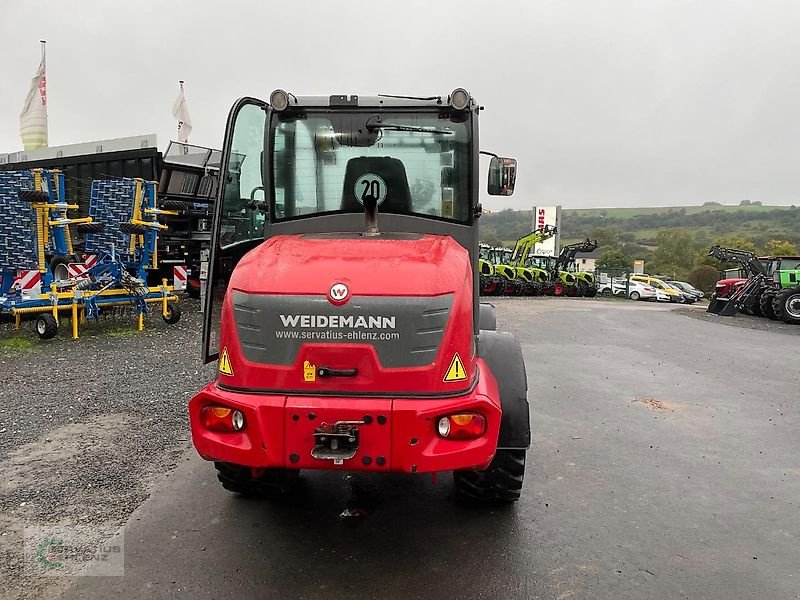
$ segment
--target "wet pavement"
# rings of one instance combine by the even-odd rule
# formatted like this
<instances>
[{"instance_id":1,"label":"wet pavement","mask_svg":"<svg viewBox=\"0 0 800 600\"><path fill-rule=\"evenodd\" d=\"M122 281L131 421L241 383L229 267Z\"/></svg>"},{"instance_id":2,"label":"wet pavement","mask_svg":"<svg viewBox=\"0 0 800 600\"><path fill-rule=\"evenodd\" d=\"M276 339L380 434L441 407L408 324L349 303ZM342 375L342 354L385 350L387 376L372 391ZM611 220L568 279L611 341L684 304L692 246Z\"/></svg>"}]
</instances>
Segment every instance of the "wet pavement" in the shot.
<instances>
[{"instance_id":1,"label":"wet pavement","mask_svg":"<svg viewBox=\"0 0 800 600\"><path fill-rule=\"evenodd\" d=\"M499 326L518 335L526 356L534 432L522 501L505 509L483 510L462 506L452 498L451 476L346 476L335 473L304 473L302 497L289 503L246 500L225 492L216 482L213 467L188 450L176 469L157 483L154 494L134 512L125 529L125 577L75 579L62 598L433 598L598 599L686 598L697 599L766 598L778 600L800 597L800 420L798 371L788 358L798 356L795 337L778 332L721 326L663 306L582 299L496 299ZM342 519L345 508L358 508L360 517Z\"/></svg>"}]
</instances>

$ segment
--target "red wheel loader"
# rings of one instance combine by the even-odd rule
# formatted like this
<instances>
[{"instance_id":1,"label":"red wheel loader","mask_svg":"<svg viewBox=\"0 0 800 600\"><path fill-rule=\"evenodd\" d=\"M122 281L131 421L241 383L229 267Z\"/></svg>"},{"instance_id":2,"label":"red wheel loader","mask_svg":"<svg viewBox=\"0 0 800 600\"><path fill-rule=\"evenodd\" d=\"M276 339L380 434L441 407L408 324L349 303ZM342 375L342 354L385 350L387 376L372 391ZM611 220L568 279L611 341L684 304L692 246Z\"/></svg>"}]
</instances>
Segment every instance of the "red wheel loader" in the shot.
<instances>
[{"instance_id":1,"label":"red wheel loader","mask_svg":"<svg viewBox=\"0 0 800 600\"><path fill-rule=\"evenodd\" d=\"M479 155L489 154L488 194L511 195L515 184L516 160L478 151L478 119L481 106L461 87L448 95L428 97L336 95L304 98L277 89L267 102L245 97L232 107L226 130L219 197L215 205L209 285L205 299L204 360L218 360L218 376L189 402L193 444L204 459L215 462L220 482L227 490L251 496L290 492L301 469L419 473L454 472L456 494L481 504L515 502L520 496L531 433L525 369L520 345L511 334L497 332L493 306L478 302Z\"/></svg>"}]
</instances>

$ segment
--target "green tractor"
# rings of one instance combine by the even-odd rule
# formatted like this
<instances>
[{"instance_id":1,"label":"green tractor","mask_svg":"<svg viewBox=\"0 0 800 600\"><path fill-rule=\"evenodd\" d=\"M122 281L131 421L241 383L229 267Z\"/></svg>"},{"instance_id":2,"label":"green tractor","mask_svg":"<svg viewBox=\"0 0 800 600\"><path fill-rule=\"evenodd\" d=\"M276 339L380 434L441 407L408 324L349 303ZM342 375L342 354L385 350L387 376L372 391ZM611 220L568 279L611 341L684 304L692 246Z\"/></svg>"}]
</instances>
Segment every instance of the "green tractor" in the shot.
<instances>
[{"instance_id":1,"label":"green tractor","mask_svg":"<svg viewBox=\"0 0 800 600\"><path fill-rule=\"evenodd\" d=\"M558 257L546 256L536 256L532 258L532 264L541 269L545 269L549 275L548 281L543 286L544 293L548 295L578 297L576 296L595 297L598 289L596 279L593 273L578 270L575 261L575 255L580 252L593 252L598 246L597 242L588 239L582 242L567 245L562 248Z\"/></svg>"},{"instance_id":2,"label":"green tractor","mask_svg":"<svg viewBox=\"0 0 800 600\"><path fill-rule=\"evenodd\" d=\"M765 274L768 279L759 299L759 307L763 315L776 320L780 320L792 324L800 324L800 257L794 256L782 256L780 257L766 257L760 259L765 268Z\"/></svg>"},{"instance_id":3,"label":"green tractor","mask_svg":"<svg viewBox=\"0 0 800 600\"><path fill-rule=\"evenodd\" d=\"M487 259L491 264L495 274L499 279L499 295L520 296L525 294L526 290L526 282L518 276L516 268L510 264L512 251L509 249L501 247L495 247L488 250L487 255Z\"/></svg>"},{"instance_id":4,"label":"green tractor","mask_svg":"<svg viewBox=\"0 0 800 600\"><path fill-rule=\"evenodd\" d=\"M493 260L494 249L488 244L484 243L479 243L479 293L483 296L495 296L504 294L506 286L504 277L496 272Z\"/></svg>"},{"instance_id":5,"label":"green tractor","mask_svg":"<svg viewBox=\"0 0 800 600\"><path fill-rule=\"evenodd\" d=\"M536 244L551 238L558 232L555 226L546 225L518 239L512 252L503 254L508 260L508 264L515 269L517 279L522 282L525 295L542 295L543 287L547 280L547 272L531 263L529 253Z\"/></svg>"}]
</instances>

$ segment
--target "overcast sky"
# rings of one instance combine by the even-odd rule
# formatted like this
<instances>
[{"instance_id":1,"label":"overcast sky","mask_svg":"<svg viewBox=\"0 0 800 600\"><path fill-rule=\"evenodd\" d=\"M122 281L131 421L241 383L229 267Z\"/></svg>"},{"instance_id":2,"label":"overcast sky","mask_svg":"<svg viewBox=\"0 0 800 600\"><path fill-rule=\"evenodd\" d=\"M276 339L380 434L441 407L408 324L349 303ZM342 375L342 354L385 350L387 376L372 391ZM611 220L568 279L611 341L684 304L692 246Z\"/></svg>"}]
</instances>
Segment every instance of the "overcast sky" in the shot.
<instances>
[{"instance_id":1,"label":"overcast sky","mask_svg":"<svg viewBox=\"0 0 800 600\"><path fill-rule=\"evenodd\" d=\"M344 0L268 2L135 0L127 2L0 0L0 153L20 150L19 113L39 61L39 39L46 39L50 146L156 132L162 149L176 132L171 110L179 79L186 79L186 96L194 127L190 143L220 147L228 108L239 95L266 97L278 86L298 94L358 93L445 94L457 86L466 87L486 109L481 115L481 147L520 160L516 194L508 199L484 198L488 209L558 204L571 208L609 206L689 205L710 201L736 203L745 198L773 204L800 204L800 3L796 0L542 0L481 2Z\"/></svg>"}]
</instances>

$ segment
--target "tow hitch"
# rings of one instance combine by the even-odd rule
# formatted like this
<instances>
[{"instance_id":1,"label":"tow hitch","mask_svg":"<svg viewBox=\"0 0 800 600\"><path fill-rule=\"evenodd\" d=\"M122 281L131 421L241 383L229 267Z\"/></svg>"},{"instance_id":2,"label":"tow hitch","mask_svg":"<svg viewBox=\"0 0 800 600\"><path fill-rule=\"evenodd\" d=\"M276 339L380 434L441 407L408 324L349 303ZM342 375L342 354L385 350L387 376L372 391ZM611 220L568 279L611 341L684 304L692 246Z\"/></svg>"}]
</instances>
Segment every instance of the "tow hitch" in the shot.
<instances>
[{"instance_id":1,"label":"tow hitch","mask_svg":"<svg viewBox=\"0 0 800 600\"><path fill-rule=\"evenodd\" d=\"M337 465L342 465L344 461L353 458L358 450L359 442L359 425L364 425L365 421L338 421L330 425L324 422L315 431L314 436L315 444L311 452L312 457L321 460L331 460Z\"/></svg>"}]
</instances>

